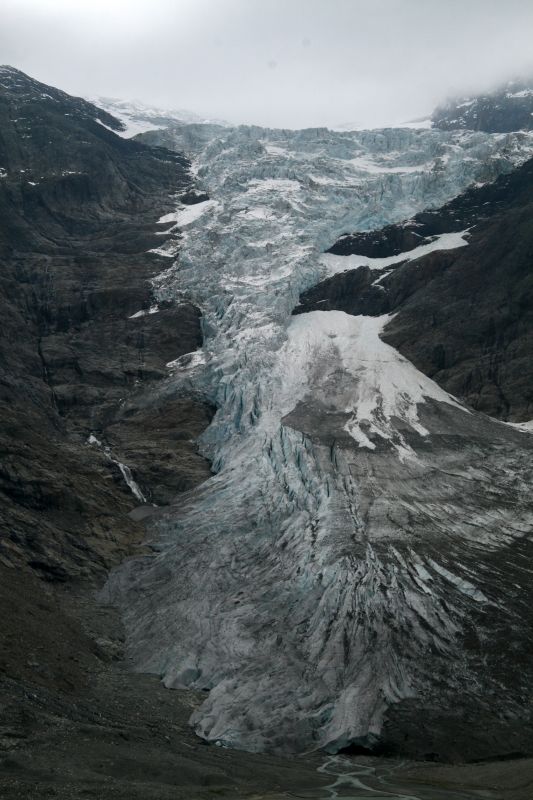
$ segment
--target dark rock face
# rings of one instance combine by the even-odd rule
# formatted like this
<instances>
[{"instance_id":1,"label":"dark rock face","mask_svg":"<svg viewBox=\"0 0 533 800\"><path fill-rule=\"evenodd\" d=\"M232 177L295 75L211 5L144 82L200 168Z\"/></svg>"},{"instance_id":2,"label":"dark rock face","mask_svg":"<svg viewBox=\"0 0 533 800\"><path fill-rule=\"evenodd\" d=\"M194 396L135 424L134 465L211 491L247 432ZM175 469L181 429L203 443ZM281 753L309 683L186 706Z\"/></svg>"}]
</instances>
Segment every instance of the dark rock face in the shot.
<instances>
[{"instance_id":1,"label":"dark rock face","mask_svg":"<svg viewBox=\"0 0 533 800\"><path fill-rule=\"evenodd\" d=\"M377 315L394 312L395 316L386 328L384 339L448 391L465 400L476 409L504 420L523 421L533 418L533 403L531 355L533 347L533 207L531 200L533 185L533 161L529 161L513 173L502 177L493 184L469 190L439 210L423 212L397 228L400 240L407 231L420 233L425 243L441 233L470 229L469 245L455 250L433 252L417 260L396 263L384 272L373 272L366 266L335 275L304 293L294 313L316 310L340 310L353 314ZM397 255L397 239L388 227L384 232L365 234L367 242L378 242L380 256ZM353 254L358 237L353 236L354 243L345 252Z\"/></svg>"},{"instance_id":2,"label":"dark rock face","mask_svg":"<svg viewBox=\"0 0 533 800\"><path fill-rule=\"evenodd\" d=\"M373 258L387 257L409 251L423 243L424 239L423 234L414 230L408 226L389 225L379 231L369 232L360 232L352 234L347 234L339 238L327 252L338 255L345 255L356 254Z\"/></svg>"},{"instance_id":3,"label":"dark rock face","mask_svg":"<svg viewBox=\"0 0 533 800\"><path fill-rule=\"evenodd\" d=\"M473 231L471 244L455 253L433 254L426 283L411 294L387 328L384 338L448 391L465 399L473 408L504 420L525 421L533 418L533 402L531 354L533 350L533 230L531 205L521 210L515 208ZM416 266L406 268L404 280L409 281ZM391 282L401 281L403 276L392 274ZM424 271L426 265L423 260L418 266Z\"/></svg>"},{"instance_id":4,"label":"dark rock face","mask_svg":"<svg viewBox=\"0 0 533 800\"><path fill-rule=\"evenodd\" d=\"M533 126L533 80L528 81L514 81L490 93L473 98L461 98L450 102L436 109L432 116L433 126L444 130L467 129L490 132L506 132L522 130L531 130Z\"/></svg>"},{"instance_id":5,"label":"dark rock face","mask_svg":"<svg viewBox=\"0 0 533 800\"><path fill-rule=\"evenodd\" d=\"M368 267L362 266L334 276L325 280L303 293L300 298L300 304L293 310L293 314L299 314L311 311L323 311L338 310L355 315L364 314L377 316L390 311L390 302L388 293L377 285L373 285L377 274Z\"/></svg>"},{"instance_id":6,"label":"dark rock face","mask_svg":"<svg viewBox=\"0 0 533 800\"><path fill-rule=\"evenodd\" d=\"M183 204L188 205L194 205L210 199L206 192L195 190L197 189L189 189L186 193L182 195L180 199Z\"/></svg>"},{"instance_id":7,"label":"dark rock face","mask_svg":"<svg viewBox=\"0 0 533 800\"><path fill-rule=\"evenodd\" d=\"M154 305L150 280L169 265L166 259L148 251L166 241L156 220L171 208L170 194L193 192L187 161L180 155L119 138L102 124L120 131L121 123L85 101L46 86L11 68L0 68L0 257L0 311L2 318L0 349L1 465L0 469L1 521L0 559L9 564L26 565L51 581L97 577L128 552L142 536L141 526L126 515L139 503L126 484L117 462L127 464L149 502L164 503L209 475L209 464L197 454L195 441L213 414L209 406L182 396L165 405L151 389L166 375L165 363L201 346L200 312L189 303ZM92 432L103 448L86 443ZM108 445L112 459L102 449Z\"/></svg>"}]
</instances>

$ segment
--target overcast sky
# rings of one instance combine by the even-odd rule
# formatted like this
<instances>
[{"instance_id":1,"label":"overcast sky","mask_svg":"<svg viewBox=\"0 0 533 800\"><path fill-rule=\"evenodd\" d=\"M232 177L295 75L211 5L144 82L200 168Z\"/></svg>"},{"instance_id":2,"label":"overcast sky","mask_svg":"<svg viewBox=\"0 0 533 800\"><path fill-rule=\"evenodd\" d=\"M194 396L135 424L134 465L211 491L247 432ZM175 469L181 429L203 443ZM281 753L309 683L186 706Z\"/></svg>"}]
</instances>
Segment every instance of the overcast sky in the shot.
<instances>
[{"instance_id":1,"label":"overcast sky","mask_svg":"<svg viewBox=\"0 0 533 800\"><path fill-rule=\"evenodd\" d=\"M163 107L184 108L238 122L284 127L298 127L349 123L368 126L397 123L425 114L451 93L485 88L520 72L533 75L533 0L0 0L0 62L15 66L43 81L79 95L98 95L135 99Z\"/></svg>"}]
</instances>

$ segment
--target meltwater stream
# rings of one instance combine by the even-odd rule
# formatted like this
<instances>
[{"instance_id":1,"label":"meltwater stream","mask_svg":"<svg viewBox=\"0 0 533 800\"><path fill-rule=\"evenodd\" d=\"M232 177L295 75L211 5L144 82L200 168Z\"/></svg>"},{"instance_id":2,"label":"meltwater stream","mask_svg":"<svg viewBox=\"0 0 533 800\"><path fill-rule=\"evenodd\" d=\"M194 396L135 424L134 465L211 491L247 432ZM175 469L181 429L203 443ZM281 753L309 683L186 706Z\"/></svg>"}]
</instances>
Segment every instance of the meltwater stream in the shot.
<instances>
[{"instance_id":1,"label":"meltwater stream","mask_svg":"<svg viewBox=\"0 0 533 800\"><path fill-rule=\"evenodd\" d=\"M375 767L360 764L356 765L338 756L333 756L324 763L318 770L322 774L335 776L331 785L325 787L325 800L336 800L341 797L347 800L358 800L362 798L374 797L378 800L421 800L421 798L411 794L398 794L387 788L386 781L387 771L377 779ZM369 779L385 785L376 787L368 784Z\"/></svg>"},{"instance_id":2,"label":"meltwater stream","mask_svg":"<svg viewBox=\"0 0 533 800\"><path fill-rule=\"evenodd\" d=\"M407 764L407 762L378 762L376 758L357 761L343 756L332 756L318 769L319 773L332 777L332 782L321 791L321 800L462 800L474 800L481 795L459 791L420 786L413 790L398 790L396 777ZM490 796L485 792L484 797Z\"/></svg>"},{"instance_id":3,"label":"meltwater stream","mask_svg":"<svg viewBox=\"0 0 533 800\"><path fill-rule=\"evenodd\" d=\"M379 736L388 706L431 689L436 667L427 657L459 665L445 691L487 692L455 652L464 621L493 607L486 588L490 570L478 553L479 529L489 550L514 540L526 528L528 509L522 509L520 448L491 453L492 431L378 338L386 320L319 312L290 317L300 293L324 276L323 252L340 234L402 220L424 207L440 205L473 182L487 181L529 156L533 139L527 134L496 135L407 130L334 133L324 130L286 131L240 128L226 132L197 153L195 169L211 200L188 209L177 206L175 235L157 250L168 257L169 268L154 281L156 302L185 295L202 308L205 342L202 353L173 364L168 391L193 390L208 398L219 410L200 443L217 474L158 519L150 535L157 555L128 563L113 579L122 596L130 653L139 670L159 673L167 686L204 689L206 700L192 719L198 733L206 739L246 750L302 751L320 747L334 752L354 742L370 744ZM476 427L483 464L471 474L468 449L431 451L431 430L440 429L439 448L451 431L468 439ZM510 476L504 506L491 489L501 472Z\"/></svg>"}]
</instances>

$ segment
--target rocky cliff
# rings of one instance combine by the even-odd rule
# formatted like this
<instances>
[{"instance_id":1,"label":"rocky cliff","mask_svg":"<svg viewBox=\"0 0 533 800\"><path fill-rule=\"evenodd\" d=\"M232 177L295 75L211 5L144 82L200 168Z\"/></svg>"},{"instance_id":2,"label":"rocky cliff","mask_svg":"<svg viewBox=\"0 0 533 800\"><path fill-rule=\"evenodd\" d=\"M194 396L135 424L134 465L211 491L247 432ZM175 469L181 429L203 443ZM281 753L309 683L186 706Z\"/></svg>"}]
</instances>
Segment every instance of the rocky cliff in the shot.
<instances>
[{"instance_id":1,"label":"rocky cliff","mask_svg":"<svg viewBox=\"0 0 533 800\"><path fill-rule=\"evenodd\" d=\"M138 483L147 502L161 503L209 474L208 464L196 454L194 440L210 419L210 409L183 396L162 407L152 388L166 376L165 363L201 346L200 311L185 301L158 305L153 299L151 281L166 265L166 258L150 251L164 243L166 226L156 223L175 197L192 186L186 159L119 138L110 129L121 125L98 108L40 83L11 68L0 69L0 229L2 330L1 352L2 460L0 488L3 494L1 556L4 563L28 565L53 580L96 575L125 554L142 531L126 514L141 501L133 495L122 474L124 464Z\"/></svg>"}]
</instances>

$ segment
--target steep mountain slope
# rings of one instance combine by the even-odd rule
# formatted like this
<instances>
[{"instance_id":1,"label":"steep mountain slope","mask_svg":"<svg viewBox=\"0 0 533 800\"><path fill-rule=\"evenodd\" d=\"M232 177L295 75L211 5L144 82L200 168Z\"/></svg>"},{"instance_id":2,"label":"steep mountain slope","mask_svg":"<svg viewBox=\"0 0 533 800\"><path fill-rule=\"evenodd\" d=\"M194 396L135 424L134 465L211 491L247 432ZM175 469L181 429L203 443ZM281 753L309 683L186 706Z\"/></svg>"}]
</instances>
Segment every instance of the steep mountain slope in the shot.
<instances>
[{"instance_id":1,"label":"steep mountain slope","mask_svg":"<svg viewBox=\"0 0 533 800\"><path fill-rule=\"evenodd\" d=\"M86 102L45 86L10 67L0 70L0 212L1 294L3 329L0 358L2 417L2 561L27 564L53 579L96 574L126 552L142 531L124 515L139 502L123 479L121 461L137 471L145 495L160 502L210 473L189 442L210 421L207 407L177 399L164 410L142 397L143 387L166 376L165 363L201 344L198 310L187 303L165 304L156 315L136 313L152 304L151 279L167 265L164 257L146 251L163 243L157 220L170 205L170 197L191 187L186 160L169 152L149 150L141 144L123 141L97 122L104 118L109 128L120 124ZM180 441L175 435L153 455L143 452L147 432L181 420L184 426ZM86 442L93 431L100 441L109 425L110 455Z\"/></svg>"},{"instance_id":2,"label":"steep mountain slope","mask_svg":"<svg viewBox=\"0 0 533 800\"><path fill-rule=\"evenodd\" d=\"M159 296L171 297L179 288L203 306L206 335L204 355L185 376L219 407L201 442L218 473L157 521L151 537L156 552L117 571L111 588L123 602L130 653L140 670L163 675L166 686L199 688L209 693L192 720L205 739L250 750L297 750L387 746L396 752L443 758L481 758L528 750L533 728L529 714L531 599L528 573L533 515L527 484L533 448L528 434L468 410L379 338L389 315L356 317L335 310L290 316L301 292L316 284L325 273L322 251L347 230L364 231L395 223L427 207L437 208L473 183L487 182L523 163L531 153L531 137L522 133L505 136L408 130L334 133L323 129L294 132L239 128L199 149L195 166L209 197L188 220L179 261L160 281ZM175 372L175 388L184 384L183 374ZM507 646L514 652L511 661L501 656ZM185 212L177 208L178 227Z\"/></svg>"},{"instance_id":3,"label":"steep mountain slope","mask_svg":"<svg viewBox=\"0 0 533 800\"><path fill-rule=\"evenodd\" d=\"M187 394L164 396L165 363L196 349L202 343L199 308L183 301L155 304L151 281L168 265L167 257L146 251L163 246L167 226L157 221L192 184L185 158L123 140L97 122L118 128L120 123L89 104L44 85L11 68L0 68L0 311L2 322L0 345L0 628L0 793L1 797L80 796L106 797L108 783L114 797L122 785L125 797L162 797L162 790L135 787L128 736L144 739L153 773L171 754L177 769L166 772L167 783L197 781L194 769L184 779L182 763L169 743L152 733L165 724L152 709L158 686L131 681L118 661L122 649L120 624L89 599L95 586L102 583L110 567L137 549L144 531L136 517L142 496L163 504L210 475L209 463L197 453L195 438L211 420L212 408ZM178 698L166 720L179 726L190 708ZM119 681L125 688L121 701L114 687ZM112 758L117 774L105 767Z\"/></svg>"},{"instance_id":4,"label":"steep mountain slope","mask_svg":"<svg viewBox=\"0 0 533 800\"><path fill-rule=\"evenodd\" d=\"M502 176L494 183L471 188L440 209L419 213L413 219L381 230L342 236L323 258L324 269L332 275L303 294L296 313L320 309L375 315L395 312L385 332L385 339L446 390L463 399L474 408L507 421L526 421L533 418L533 380L531 354L533 347L533 233L532 220L533 161L529 161L509 175Z\"/></svg>"}]
</instances>

